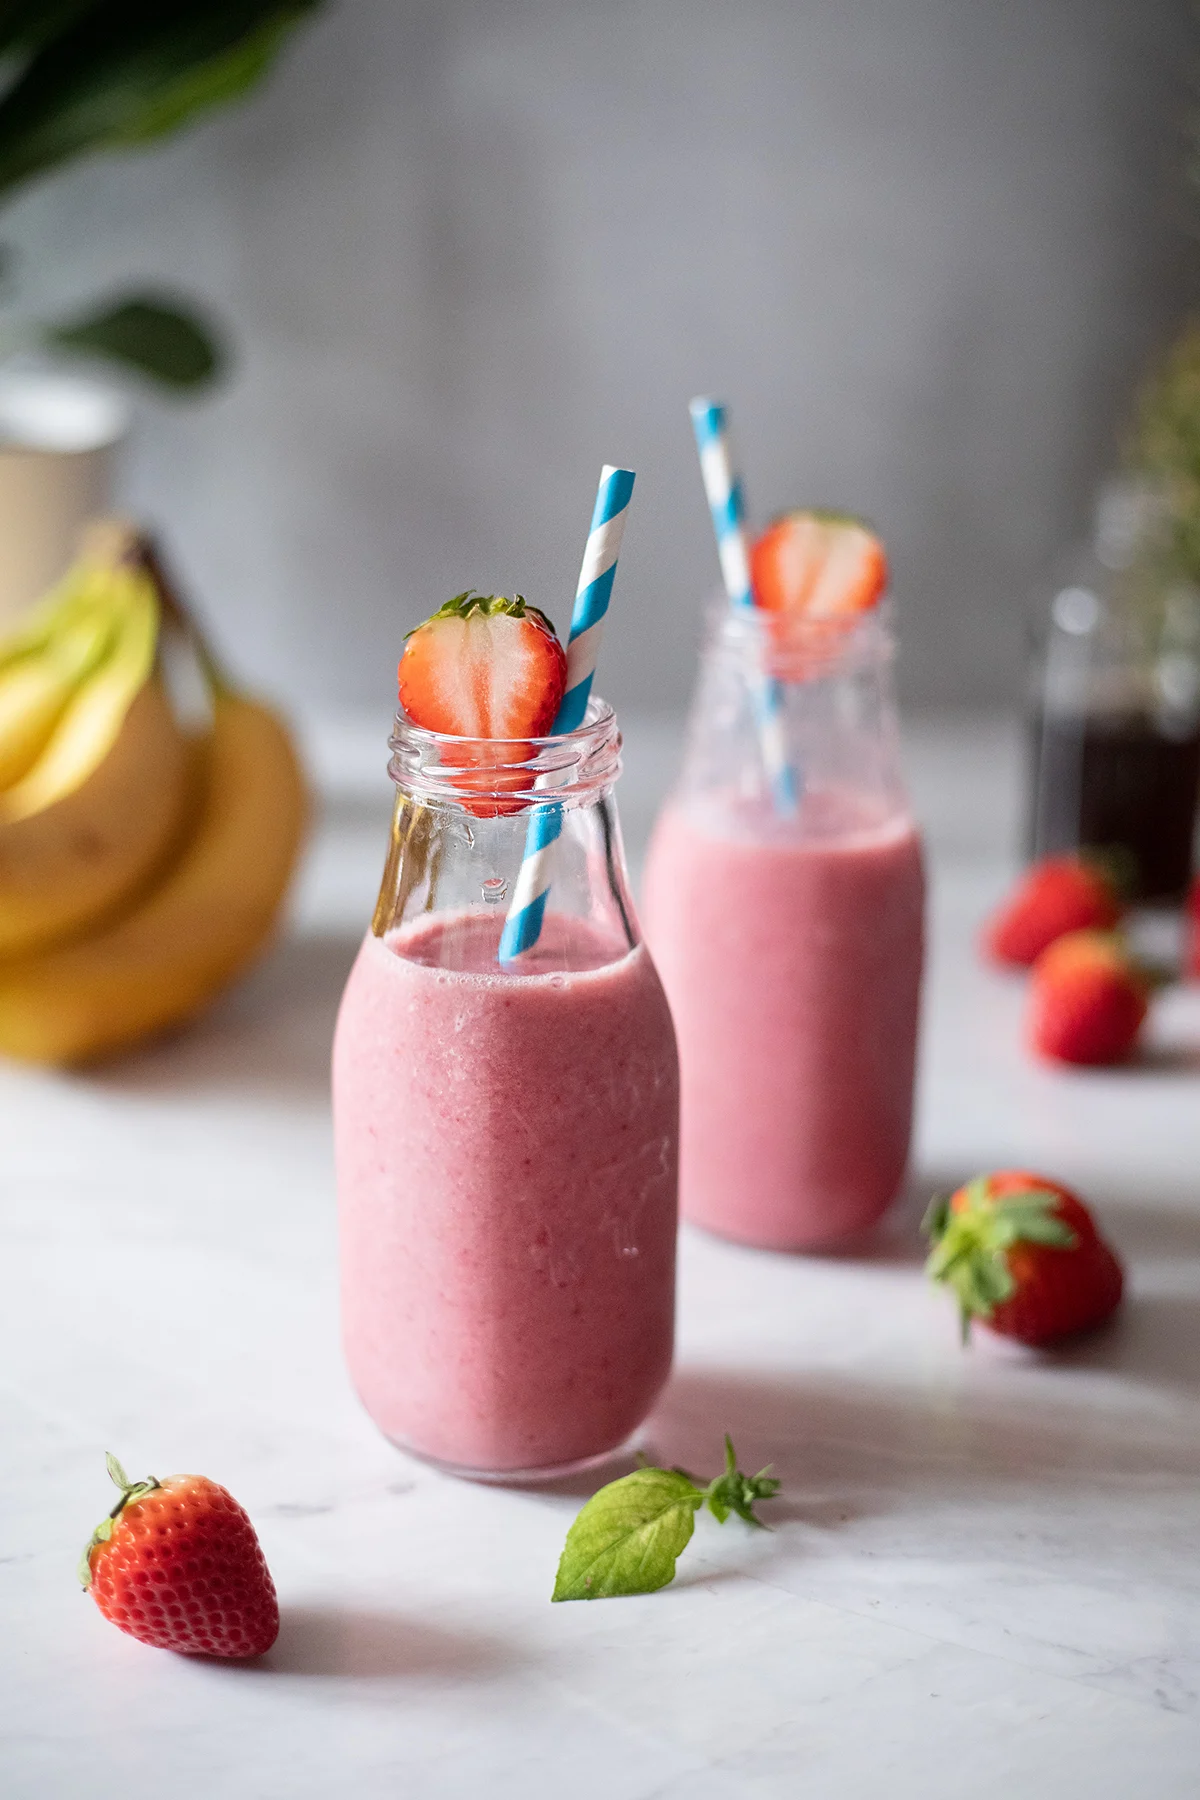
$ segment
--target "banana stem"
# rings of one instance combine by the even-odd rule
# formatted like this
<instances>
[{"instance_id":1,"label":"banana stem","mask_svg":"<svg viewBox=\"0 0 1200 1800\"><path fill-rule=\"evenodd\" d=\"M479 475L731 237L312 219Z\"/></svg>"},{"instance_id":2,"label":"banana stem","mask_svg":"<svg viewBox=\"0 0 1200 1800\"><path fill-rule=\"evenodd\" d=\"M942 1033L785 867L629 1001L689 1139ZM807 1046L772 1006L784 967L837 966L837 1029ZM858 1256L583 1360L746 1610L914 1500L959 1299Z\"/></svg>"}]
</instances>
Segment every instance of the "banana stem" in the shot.
<instances>
[{"instance_id":1,"label":"banana stem","mask_svg":"<svg viewBox=\"0 0 1200 1800\"><path fill-rule=\"evenodd\" d=\"M225 672L191 614L180 599L177 586L165 563L157 543L147 532L139 531L137 535L136 555L141 566L153 581L165 614L170 621L187 636L215 698L229 697L234 691L234 684Z\"/></svg>"}]
</instances>

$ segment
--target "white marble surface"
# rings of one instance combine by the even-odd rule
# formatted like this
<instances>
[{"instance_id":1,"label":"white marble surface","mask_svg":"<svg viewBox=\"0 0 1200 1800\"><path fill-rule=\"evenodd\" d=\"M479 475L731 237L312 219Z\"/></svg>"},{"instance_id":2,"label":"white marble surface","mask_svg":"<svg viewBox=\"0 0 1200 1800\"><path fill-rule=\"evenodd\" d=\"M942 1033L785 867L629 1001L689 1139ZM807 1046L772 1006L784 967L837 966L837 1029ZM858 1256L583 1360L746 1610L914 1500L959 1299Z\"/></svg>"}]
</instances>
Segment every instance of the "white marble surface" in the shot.
<instances>
[{"instance_id":1,"label":"white marble surface","mask_svg":"<svg viewBox=\"0 0 1200 1800\"><path fill-rule=\"evenodd\" d=\"M313 741L337 791L298 898L294 933L259 974L185 1037L88 1078L0 1070L2 1533L0 1537L0 1791L7 1800L112 1800L138 1790L228 1800L426 1795L623 1800L910 1796L981 1800L1194 1800L1200 1781L1200 991L1163 1002L1144 1064L1121 1072L1049 1073L1018 1051L1019 988L978 969L969 945L976 918L1002 882L1012 829L1014 744L1003 728L947 726L913 733L910 768L935 851L934 928L914 1191L884 1234L857 1255L809 1260L753 1253L684 1233L678 1371L650 1431L662 1458L713 1467L727 1427L750 1467L774 1458L785 1485L770 1536L702 1520L674 1588L641 1600L556 1607L547 1603L558 1551L582 1492L518 1491L459 1485L390 1450L356 1407L338 1356L326 1057L334 1006L382 858L381 787L356 780L355 732L328 728ZM1061 1357L1039 1358L984 1341L963 1356L949 1307L922 1284L911 1221L931 1186L998 1162L1028 1162L1083 1185L1132 1269L1130 1300L1116 1328ZM136 1472L198 1468L228 1483L254 1515L281 1594L284 1628L260 1666L221 1668L145 1649L110 1628L73 1583L78 1548L107 1503L101 1451L110 1446ZM639 842L672 748L667 731L633 730L626 817Z\"/></svg>"}]
</instances>

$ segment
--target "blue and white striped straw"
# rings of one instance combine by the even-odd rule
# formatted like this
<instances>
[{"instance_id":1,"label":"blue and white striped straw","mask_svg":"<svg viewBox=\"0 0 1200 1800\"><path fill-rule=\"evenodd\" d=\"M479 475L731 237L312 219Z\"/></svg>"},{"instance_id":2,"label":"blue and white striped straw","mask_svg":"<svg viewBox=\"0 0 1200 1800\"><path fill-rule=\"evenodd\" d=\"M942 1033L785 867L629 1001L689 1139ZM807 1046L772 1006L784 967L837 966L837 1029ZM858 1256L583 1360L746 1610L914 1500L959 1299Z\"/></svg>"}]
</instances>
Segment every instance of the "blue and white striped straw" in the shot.
<instances>
[{"instance_id":1,"label":"blue and white striped straw","mask_svg":"<svg viewBox=\"0 0 1200 1800\"><path fill-rule=\"evenodd\" d=\"M754 608L741 483L733 471L725 407L709 398L697 397L689 405L700 460L702 477L715 532L723 581L730 603L736 609ZM789 815L797 806L797 777L789 762L783 729L782 696L778 683L763 673L756 684L755 705L760 746L777 812Z\"/></svg>"},{"instance_id":2,"label":"blue and white striped straw","mask_svg":"<svg viewBox=\"0 0 1200 1800\"><path fill-rule=\"evenodd\" d=\"M633 471L604 465L577 587L568 643L566 689L551 731L555 736L572 731L583 723L590 695L599 648L635 478ZM553 848L562 831L563 808L550 802L532 809L524 854L499 947L499 962L509 964L538 943L550 887Z\"/></svg>"}]
</instances>

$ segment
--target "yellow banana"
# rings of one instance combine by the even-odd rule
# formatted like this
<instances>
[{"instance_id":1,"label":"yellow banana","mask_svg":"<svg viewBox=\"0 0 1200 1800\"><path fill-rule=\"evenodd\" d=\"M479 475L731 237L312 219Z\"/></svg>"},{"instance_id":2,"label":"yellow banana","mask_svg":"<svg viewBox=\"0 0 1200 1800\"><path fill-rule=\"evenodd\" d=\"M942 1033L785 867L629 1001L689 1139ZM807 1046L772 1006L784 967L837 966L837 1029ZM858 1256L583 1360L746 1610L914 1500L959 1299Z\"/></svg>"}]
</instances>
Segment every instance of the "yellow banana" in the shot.
<instances>
[{"instance_id":1,"label":"yellow banana","mask_svg":"<svg viewBox=\"0 0 1200 1800\"><path fill-rule=\"evenodd\" d=\"M13 657L0 667L0 789L7 788L26 774L44 750L75 690L105 653L113 637L113 621L95 613L69 625L37 649Z\"/></svg>"},{"instance_id":2,"label":"yellow banana","mask_svg":"<svg viewBox=\"0 0 1200 1800\"><path fill-rule=\"evenodd\" d=\"M137 566L85 566L29 621L5 665L0 648L0 772L21 762L21 732L4 733L4 683L32 670L41 670L49 694L51 671L75 670L75 685L60 693L52 727L31 766L0 790L0 957L19 954L68 936L111 910L154 876L174 848L189 818L194 790L194 749L176 719L156 664L161 614L153 580Z\"/></svg>"},{"instance_id":3,"label":"yellow banana","mask_svg":"<svg viewBox=\"0 0 1200 1800\"><path fill-rule=\"evenodd\" d=\"M39 1063L71 1064L102 1056L179 1022L197 1010L256 955L269 935L300 848L306 809L305 786L289 737L272 711L245 697L218 689L204 775L204 795L191 837L157 885L126 915L87 938L0 963L0 1052Z\"/></svg>"}]
</instances>

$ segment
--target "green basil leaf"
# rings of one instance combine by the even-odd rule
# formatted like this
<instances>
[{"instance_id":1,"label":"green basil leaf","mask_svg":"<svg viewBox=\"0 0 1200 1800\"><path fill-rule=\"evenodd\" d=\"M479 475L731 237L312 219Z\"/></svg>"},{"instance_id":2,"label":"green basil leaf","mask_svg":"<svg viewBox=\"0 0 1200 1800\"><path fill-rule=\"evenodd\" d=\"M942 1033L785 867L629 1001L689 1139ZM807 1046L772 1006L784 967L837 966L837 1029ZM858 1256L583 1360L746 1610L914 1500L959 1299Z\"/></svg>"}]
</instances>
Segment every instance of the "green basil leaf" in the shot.
<instances>
[{"instance_id":1,"label":"green basil leaf","mask_svg":"<svg viewBox=\"0 0 1200 1800\"><path fill-rule=\"evenodd\" d=\"M192 311L165 304L149 296L130 295L71 321L43 328L42 340L51 347L118 362L167 387L193 390L208 385L221 374L226 356L208 324Z\"/></svg>"},{"instance_id":2,"label":"green basil leaf","mask_svg":"<svg viewBox=\"0 0 1200 1800\"><path fill-rule=\"evenodd\" d=\"M560 1561L552 1600L561 1601L651 1593L670 1583L675 1573L676 1560L692 1536L695 1516L704 1495L687 1477L673 1470L643 1468L602 1488L583 1508L570 1529Z\"/></svg>"}]
</instances>

